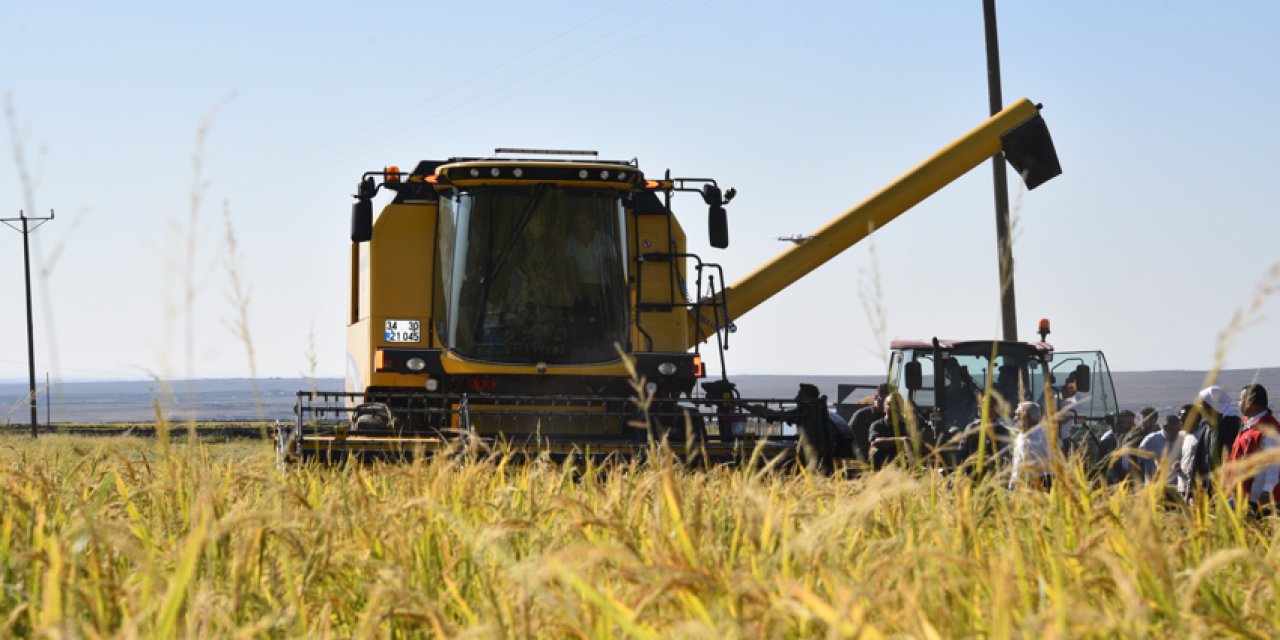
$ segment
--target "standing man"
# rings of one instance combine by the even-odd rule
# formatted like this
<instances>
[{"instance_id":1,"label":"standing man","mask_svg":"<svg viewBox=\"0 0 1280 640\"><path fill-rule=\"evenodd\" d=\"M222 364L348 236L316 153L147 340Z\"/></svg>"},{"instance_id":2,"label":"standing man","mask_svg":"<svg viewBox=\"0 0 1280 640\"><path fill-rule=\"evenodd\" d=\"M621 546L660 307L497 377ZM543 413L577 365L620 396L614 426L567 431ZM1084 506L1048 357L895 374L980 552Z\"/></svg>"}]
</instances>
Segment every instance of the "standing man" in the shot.
<instances>
[{"instance_id":1,"label":"standing man","mask_svg":"<svg viewBox=\"0 0 1280 640\"><path fill-rule=\"evenodd\" d=\"M1123 410L1115 415L1112 427L1099 440L1098 460L1103 466L1106 479L1109 484L1115 484L1121 480L1127 467L1127 457L1123 456L1117 460L1112 459L1113 454L1122 447L1122 442L1126 446L1135 427L1136 421L1136 416L1133 411Z\"/></svg>"},{"instance_id":2,"label":"standing man","mask_svg":"<svg viewBox=\"0 0 1280 640\"><path fill-rule=\"evenodd\" d=\"M1019 404L1015 410L1014 419L1018 433L1015 440L1012 461L1013 468L1009 484L1011 490L1016 487L1020 477L1030 481L1032 485L1046 490L1050 488L1052 479L1052 462L1056 447L1052 445L1043 421L1040 405L1034 402L1027 401Z\"/></svg>"},{"instance_id":3,"label":"standing man","mask_svg":"<svg viewBox=\"0 0 1280 640\"><path fill-rule=\"evenodd\" d=\"M907 406L907 402L898 392L890 392L884 402L884 415L869 426L869 451L868 455L872 468L878 470L897 459L906 456L912 449L914 432L924 448L926 436L919 431L915 431L908 425L906 411L915 411Z\"/></svg>"},{"instance_id":4,"label":"standing man","mask_svg":"<svg viewBox=\"0 0 1280 640\"><path fill-rule=\"evenodd\" d=\"M1074 429L1077 413L1075 408L1080 404L1082 399L1078 393L1078 387L1077 374L1073 371L1067 375L1061 387L1054 387L1052 395L1054 412L1051 416L1056 418L1060 443L1065 454L1070 454L1071 440ZM1043 413L1049 413L1050 407L1046 398L1042 396L1040 404Z\"/></svg>"},{"instance_id":5,"label":"standing man","mask_svg":"<svg viewBox=\"0 0 1280 640\"><path fill-rule=\"evenodd\" d=\"M860 461L869 462L870 441L869 437L871 425L885 416L888 399L890 392L890 386L886 383L882 383L877 386L870 405L860 409L851 416L850 424L855 450L855 454Z\"/></svg>"},{"instance_id":6,"label":"standing man","mask_svg":"<svg viewBox=\"0 0 1280 640\"><path fill-rule=\"evenodd\" d=\"M1160 472L1166 473L1166 485L1171 491L1182 485L1179 481L1182 444L1182 423L1177 416L1169 415L1159 430L1146 436L1138 447L1148 453L1151 457L1143 457L1138 461L1144 482L1150 482L1159 477Z\"/></svg>"},{"instance_id":7,"label":"standing man","mask_svg":"<svg viewBox=\"0 0 1280 640\"><path fill-rule=\"evenodd\" d=\"M1009 446L1012 440L1009 427L999 414L997 398L992 394L983 397L982 402L986 404L987 414L985 423L981 414L971 422L961 434L959 449L956 456L957 464L963 463L977 455L980 448L983 450L984 466L990 466L998 459L1008 461Z\"/></svg>"},{"instance_id":8,"label":"standing man","mask_svg":"<svg viewBox=\"0 0 1280 640\"><path fill-rule=\"evenodd\" d=\"M1239 408L1245 419L1232 448L1229 461L1238 464L1262 452L1280 449L1280 424L1269 409L1267 393L1262 385L1252 384L1244 387L1240 393ZM1235 491L1237 496L1248 500L1251 508L1262 506L1274 506L1280 496L1280 465L1272 463L1266 466L1247 477L1239 477L1239 470L1227 477L1227 486Z\"/></svg>"},{"instance_id":9,"label":"standing man","mask_svg":"<svg viewBox=\"0 0 1280 640\"><path fill-rule=\"evenodd\" d=\"M1132 443L1126 446L1140 446L1140 442L1147 436L1159 430L1159 412L1153 407L1145 407L1140 412L1140 416L1137 430L1131 433L1131 439Z\"/></svg>"},{"instance_id":10,"label":"standing man","mask_svg":"<svg viewBox=\"0 0 1280 640\"><path fill-rule=\"evenodd\" d=\"M1179 490L1184 499L1190 500L1198 490L1208 494L1211 487L1212 458L1211 453L1214 446L1215 434L1203 411L1197 412L1194 405L1184 405L1179 409L1178 418L1184 429L1179 467Z\"/></svg>"}]
</instances>

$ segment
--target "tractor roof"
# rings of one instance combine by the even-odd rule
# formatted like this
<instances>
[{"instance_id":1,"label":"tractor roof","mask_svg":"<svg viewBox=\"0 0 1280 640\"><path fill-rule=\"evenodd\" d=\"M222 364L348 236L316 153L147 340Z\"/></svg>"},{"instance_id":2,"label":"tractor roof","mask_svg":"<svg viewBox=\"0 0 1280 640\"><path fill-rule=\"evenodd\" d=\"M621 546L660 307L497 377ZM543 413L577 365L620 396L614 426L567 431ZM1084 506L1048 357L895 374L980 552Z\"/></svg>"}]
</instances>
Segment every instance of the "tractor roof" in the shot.
<instances>
[{"instance_id":1,"label":"tractor roof","mask_svg":"<svg viewBox=\"0 0 1280 640\"><path fill-rule=\"evenodd\" d=\"M992 340L962 340L938 339L939 346L943 351L979 353L984 351L989 353L994 348L1001 352L1018 350L1040 352L1053 352L1053 346L1045 342L1031 342ZM925 340L893 340L890 346L892 350L914 351L933 350L933 341Z\"/></svg>"}]
</instances>

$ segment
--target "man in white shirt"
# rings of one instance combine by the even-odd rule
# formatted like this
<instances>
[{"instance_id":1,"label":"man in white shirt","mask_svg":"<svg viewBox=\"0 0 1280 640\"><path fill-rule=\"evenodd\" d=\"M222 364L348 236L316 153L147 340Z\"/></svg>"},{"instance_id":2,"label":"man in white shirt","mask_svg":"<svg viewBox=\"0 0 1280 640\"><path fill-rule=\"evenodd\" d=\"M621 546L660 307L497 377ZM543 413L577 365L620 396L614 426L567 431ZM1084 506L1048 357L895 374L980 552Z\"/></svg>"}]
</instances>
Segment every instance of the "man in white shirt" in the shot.
<instances>
[{"instance_id":1,"label":"man in white shirt","mask_svg":"<svg viewBox=\"0 0 1280 640\"><path fill-rule=\"evenodd\" d=\"M1144 437L1138 448L1151 455L1141 457L1134 461L1141 465L1143 478L1147 483L1155 480L1162 473L1166 474L1165 481L1168 487L1175 490L1185 481L1181 475L1182 434L1181 429L1182 423L1177 416L1168 415L1160 429Z\"/></svg>"},{"instance_id":2,"label":"man in white shirt","mask_svg":"<svg viewBox=\"0 0 1280 640\"><path fill-rule=\"evenodd\" d=\"M1014 413L1015 424L1018 431L1015 441L1012 462L1013 469L1009 485L1010 490L1015 488L1020 478L1024 478L1033 484L1046 489L1050 486L1052 477L1052 459L1060 454L1060 448L1053 443L1042 420L1041 408L1037 403L1028 401L1019 404Z\"/></svg>"}]
</instances>

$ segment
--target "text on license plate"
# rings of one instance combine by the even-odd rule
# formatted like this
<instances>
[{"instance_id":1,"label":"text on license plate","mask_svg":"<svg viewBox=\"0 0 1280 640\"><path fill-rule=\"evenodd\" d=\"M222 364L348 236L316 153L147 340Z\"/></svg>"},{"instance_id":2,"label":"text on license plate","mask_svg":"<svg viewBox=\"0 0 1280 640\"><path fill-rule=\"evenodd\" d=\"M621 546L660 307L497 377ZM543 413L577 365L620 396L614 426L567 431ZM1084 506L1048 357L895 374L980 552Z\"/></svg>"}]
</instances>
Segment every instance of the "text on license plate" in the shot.
<instances>
[{"instance_id":1,"label":"text on license plate","mask_svg":"<svg viewBox=\"0 0 1280 640\"><path fill-rule=\"evenodd\" d=\"M421 341L421 322L418 320L399 320L389 319L385 321L385 341L391 343L416 343Z\"/></svg>"}]
</instances>

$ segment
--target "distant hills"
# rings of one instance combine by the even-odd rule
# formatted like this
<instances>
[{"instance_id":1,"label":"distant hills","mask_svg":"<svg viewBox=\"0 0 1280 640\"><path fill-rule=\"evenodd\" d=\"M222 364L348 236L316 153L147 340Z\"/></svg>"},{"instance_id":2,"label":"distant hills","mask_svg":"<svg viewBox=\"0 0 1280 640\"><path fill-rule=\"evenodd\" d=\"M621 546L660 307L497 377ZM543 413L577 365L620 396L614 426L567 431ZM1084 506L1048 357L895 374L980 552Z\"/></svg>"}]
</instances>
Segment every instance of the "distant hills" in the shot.
<instances>
[{"instance_id":1,"label":"distant hills","mask_svg":"<svg viewBox=\"0 0 1280 640\"><path fill-rule=\"evenodd\" d=\"M156 420L158 410L170 420L186 420L193 416L200 421L240 421L262 419L286 419L291 417L297 391L312 388L341 391L344 383L341 379L318 379L314 381L294 378L251 379L238 378L162 382L151 381L54 382L48 392L40 390L38 401L39 420L45 423L47 414L53 423L148 422ZM0 423L30 424L26 384L0 384Z\"/></svg>"},{"instance_id":2,"label":"distant hills","mask_svg":"<svg viewBox=\"0 0 1280 640\"><path fill-rule=\"evenodd\" d=\"M210 379L161 383L153 381L55 382L47 395L43 389L38 400L39 422L49 419L55 423L154 422L158 410L171 420L186 420L192 416L201 421L241 421L259 419L290 420L297 391L308 389L342 391L343 381L337 378L304 379L276 378L253 381L249 379ZM1114 372L1113 376L1120 407L1136 410L1150 405L1165 413L1193 400L1205 379L1204 371L1156 371L1148 372ZM801 381L816 384L834 403L839 383L873 385L883 379L875 376L852 376L744 375L733 378L745 398L793 398ZM23 383L0 383L0 425L29 425L29 409L26 401L27 385ZM1232 392L1255 379L1274 393L1280 393L1280 367L1257 370L1234 370L1219 372L1217 383Z\"/></svg>"}]
</instances>

